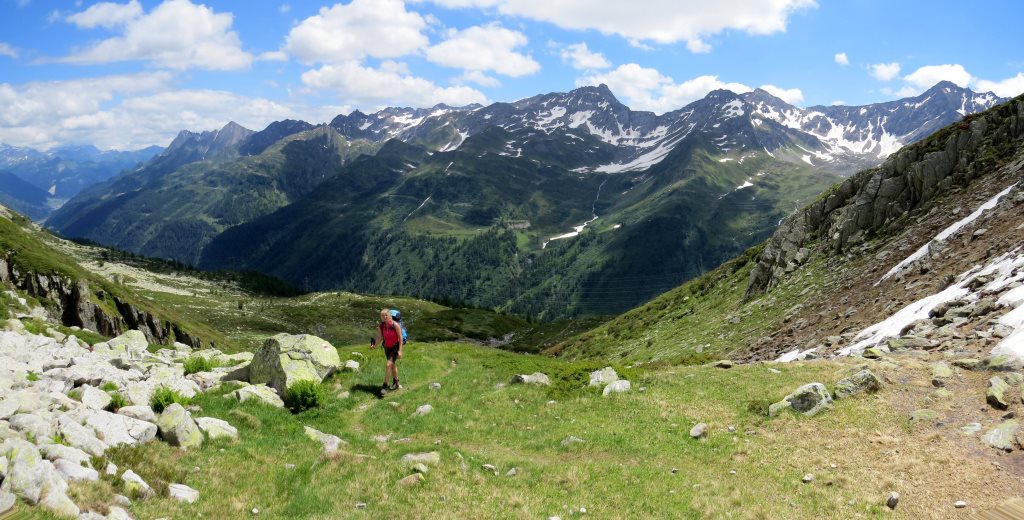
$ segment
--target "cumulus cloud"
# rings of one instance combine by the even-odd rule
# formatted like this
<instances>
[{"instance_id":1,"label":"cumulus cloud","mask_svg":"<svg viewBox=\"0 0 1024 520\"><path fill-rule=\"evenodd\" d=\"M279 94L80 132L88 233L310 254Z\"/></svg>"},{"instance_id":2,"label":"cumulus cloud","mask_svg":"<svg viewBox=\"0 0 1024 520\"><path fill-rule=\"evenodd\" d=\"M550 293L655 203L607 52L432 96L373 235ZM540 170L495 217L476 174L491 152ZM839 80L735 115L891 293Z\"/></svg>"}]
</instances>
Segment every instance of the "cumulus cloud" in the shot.
<instances>
[{"instance_id":1,"label":"cumulus cloud","mask_svg":"<svg viewBox=\"0 0 1024 520\"><path fill-rule=\"evenodd\" d=\"M1014 97L1024 93L1024 73L1018 73L1017 75L1000 81L982 80L978 80L976 84L976 89L983 92L992 92L1001 97Z\"/></svg>"},{"instance_id":2,"label":"cumulus cloud","mask_svg":"<svg viewBox=\"0 0 1024 520\"><path fill-rule=\"evenodd\" d=\"M92 5L84 11L67 16L66 21L83 28L93 28L97 27L112 28L122 26L142 16L143 11L142 7L137 0L132 0L126 4L121 4L109 2L103 2Z\"/></svg>"},{"instance_id":3,"label":"cumulus cloud","mask_svg":"<svg viewBox=\"0 0 1024 520\"><path fill-rule=\"evenodd\" d=\"M903 77L903 79L912 85L921 89L926 89L941 81L949 81L961 87L967 87L973 79L963 66L958 64L947 64L943 65L934 65L921 67L912 73Z\"/></svg>"},{"instance_id":4,"label":"cumulus cloud","mask_svg":"<svg viewBox=\"0 0 1024 520\"><path fill-rule=\"evenodd\" d=\"M899 75L901 68L900 64L898 62L888 63L889 64L882 63L869 65L869 70L872 76L881 81L890 81Z\"/></svg>"},{"instance_id":5,"label":"cumulus cloud","mask_svg":"<svg viewBox=\"0 0 1024 520\"><path fill-rule=\"evenodd\" d=\"M459 106L474 103L487 103L487 98L483 93L470 87L464 86L441 87L426 79L410 75L401 70L366 67L355 60L341 63L324 65L319 68L305 72L301 77L303 84L312 89L332 92L349 104L364 109L373 109L387 105L426 107L441 103Z\"/></svg>"},{"instance_id":6,"label":"cumulus cloud","mask_svg":"<svg viewBox=\"0 0 1024 520\"><path fill-rule=\"evenodd\" d=\"M362 59L366 57L391 58L412 54L430 43L422 31L427 27L427 22L420 14L406 10L403 0L354 0L348 4L337 4L319 9L318 14L305 19L290 31L286 38L284 50L305 63L337 63Z\"/></svg>"},{"instance_id":7,"label":"cumulus cloud","mask_svg":"<svg viewBox=\"0 0 1024 520\"><path fill-rule=\"evenodd\" d=\"M501 82L498 80L480 71L476 71L470 70L471 71L466 71L456 79L456 83L473 83L485 87L497 87L501 86Z\"/></svg>"},{"instance_id":8,"label":"cumulus cloud","mask_svg":"<svg viewBox=\"0 0 1024 520\"><path fill-rule=\"evenodd\" d=\"M341 110L337 108L315 108L302 105L292 105L215 90L183 90L175 88L173 76L167 72L144 73L46 82L34 82L17 85L0 83L0 143L46 149L57 145L88 143L103 149L135 149L151 145L166 146L181 129L200 131L218 129L231 120L253 129L261 129L274 120L289 118L318 122L328 120Z\"/></svg>"},{"instance_id":9,"label":"cumulus cloud","mask_svg":"<svg viewBox=\"0 0 1024 520\"><path fill-rule=\"evenodd\" d=\"M676 84L671 77L663 75L656 69L643 67L634 63L622 65L606 73L594 74L581 78L577 82L577 86L605 84L618 96L622 97L625 104L636 110L648 110L657 113L662 113L677 109L693 101L700 99L713 90L726 89L738 93L744 93L753 90L748 86L737 83L729 83L720 81L717 76L705 75Z\"/></svg>"},{"instance_id":10,"label":"cumulus cloud","mask_svg":"<svg viewBox=\"0 0 1024 520\"><path fill-rule=\"evenodd\" d=\"M0 56L4 56L12 58L18 58L19 54L16 48L5 42L0 42Z\"/></svg>"},{"instance_id":11,"label":"cumulus cloud","mask_svg":"<svg viewBox=\"0 0 1024 520\"><path fill-rule=\"evenodd\" d=\"M89 64L125 61L147 61L157 66L178 69L196 68L222 70L246 68L251 64L253 56L241 49L241 43L237 33L231 30L233 16L229 13L216 13L206 5L197 5L188 0L167 0L147 14L120 22L124 26L122 35L100 41L80 51L59 60L70 63ZM78 14L83 16L73 23L100 23L94 14L86 16L94 6ZM96 4L102 6L116 4Z\"/></svg>"},{"instance_id":12,"label":"cumulus cloud","mask_svg":"<svg viewBox=\"0 0 1024 520\"><path fill-rule=\"evenodd\" d=\"M556 2L548 0L432 0L437 4L452 8L476 7L495 8L502 14L551 23L563 28L577 30L596 30L604 34L613 34L638 42L646 41L664 44L687 42L687 47L694 52L707 52L711 48L702 38L728 30L736 30L758 35L764 35L785 31L789 16L795 11L816 6L815 0L728 0L717 2L708 2L700 0L636 0L632 2L594 2L590 0L563 0Z\"/></svg>"},{"instance_id":13,"label":"cumulus cloud","mask_svg":"<svg viewBox=\"0 0 1024 520\"><path fill-rule=\"evenodd\" d=\"M849 65L849 60L847 54L844 52L840 53L834 54L834 59L835 63L839 64L844 66Z\"/></svg>"},{"instance_id":14,"label":"cumulus cloud","mask_svg":"<svg viewBox=\"0 0 1024 520\"><path fill-rule=\"evenodd\" d=\"M760 88L780 99L792 105L796 105L802 102L804 98L802 91L799 88L785 89L769 84L760 86Z\"/></svg>"},{"instance_id":15,"label":"cumulus cloud","mask_svg":"<svg viewBox=\"0 0 1024 520\"><path fill-rule=\"evenodd\" d=\"M483 26L475 26L460 30L448 30L444 41L425 50L425 55L428 60L439 65L473 71L491 71L506 76L517 77L533 74L540 70L540 65L529 56L514 50L527 44L528 40L524 34L503 27L496 23Z\"/></svg>"},{"instance_id":16,"label":"cumulus cloud","mask_svg":"<svg viewBox=\"0 0 1024 520\"><path fill-rule=\"evenodd\" d=\"M568 63L574 68L580 70L596 70L609 68L611 64L600 52L591 52L585 42L581 42L568 45L559 51L559 55L564 62Z\"/></svg>"}]
</instances>

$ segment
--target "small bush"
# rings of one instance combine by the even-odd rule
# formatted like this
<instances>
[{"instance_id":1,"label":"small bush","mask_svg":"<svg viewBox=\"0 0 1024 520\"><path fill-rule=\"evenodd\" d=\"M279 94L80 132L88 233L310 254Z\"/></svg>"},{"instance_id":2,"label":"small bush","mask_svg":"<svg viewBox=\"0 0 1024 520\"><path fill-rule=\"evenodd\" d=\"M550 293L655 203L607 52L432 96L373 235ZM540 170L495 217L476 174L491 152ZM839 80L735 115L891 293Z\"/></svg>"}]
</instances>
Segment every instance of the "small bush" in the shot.
<instances>
[{"instance_id":1,"label":"small bush","mask_svg":"<svg viewBox=\"0 0 1024 520\"><path fill-rule=\"evenodd\" d=\"M326 400L326 394L323 388L318 382L309 380L300 380L286 390L284 398L285 405L294 413L299 413L303 411L315 408L319 408Z\"/></svg>"},{"instance_id":2,"label":"small bush","mask_svg":"<svg viewBox=\"0 0 1024 520\"><path fill-rule=\"evenodd\" d=\"M26 376L26 379L31 382L34 382L39 380L39 375L33 371L29 371Z\"/></svg>"},{"instance_id":3,"label":"small bush","mask_svg":"<svg viewBox=\"0 0 1024 520\"><path fill-rule=\"evenodd\" d=\"M107 408L110 411L115 412L121 408L129 405L128 400L121 393L114 391L116 392L108 392L112 400L111 401Z\"/></svg>"},{"instance_id":4,"label":"small bush","mask_svg":"<svg viewBox=\"0 0 1024 520\"><path fill-rule=\"evenodd\" d=\"M177 403L186 406L190 403L190 400L174 390L164 387L158 387L153 393L150 400L150 405L155 413L162 413L164 409L174 403Z\"/></svg>"},{"instance_id":5,"label":"small bush","mask_svg":"<svg viewBox=\"0 0 1024 520\"><path fill-rule=\"evenodd\" d=\"M117 385L115 383L111 382L105 382L101 387L100 385L100 390L102 390L106 392L111 392L116 391L119 389Z\"/></svg>"},{"instance_id":6,"label":"small bush","mask_svg":"<svg viewBox=\"0 0 1024 520\"><path fill-rule=\"evenodd\" d=\"M77 401L81 401L82 395L82 391L80 388L76 388L67 393L68 397Z\"/></svg>"},{"instance_id":7,"label":"small bush","mask_svg":"<svg viewBox=\"0 0 1024 520\"><path fill-rule=\"evenodd\" d=\"M202 356L192 355L183 362L185 376L186 375L202 372L208 372L219 366L219 363L215 360L210 358L206 358Z\"/></svg>"}]
</instances>

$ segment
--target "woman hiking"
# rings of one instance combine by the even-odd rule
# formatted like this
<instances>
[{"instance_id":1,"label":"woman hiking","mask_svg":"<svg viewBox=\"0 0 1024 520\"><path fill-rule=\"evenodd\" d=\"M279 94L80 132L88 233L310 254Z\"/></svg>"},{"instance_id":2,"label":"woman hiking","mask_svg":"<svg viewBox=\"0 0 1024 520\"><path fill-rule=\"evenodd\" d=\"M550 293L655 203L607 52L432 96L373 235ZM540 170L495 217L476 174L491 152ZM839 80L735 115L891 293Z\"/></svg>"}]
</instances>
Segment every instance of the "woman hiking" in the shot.
<instances>
[{"instance_id":1,"label":"woman hiking","mask_svg":"<svg viewBox=\"0 0 1024 520\"><path fill-rule=\"evenodd\" d=\"M400 324L394 320L389 309L381 309L377 338L371 342L371 349L375 348L378 342L382 345L386 360L384 379L380 392L383 397L389 390L393 391L401 388L398 375L397 360L401 358L404 344L402 330ZM389 377L392 381L389 387Z\"/></svg>"}]
</instances>

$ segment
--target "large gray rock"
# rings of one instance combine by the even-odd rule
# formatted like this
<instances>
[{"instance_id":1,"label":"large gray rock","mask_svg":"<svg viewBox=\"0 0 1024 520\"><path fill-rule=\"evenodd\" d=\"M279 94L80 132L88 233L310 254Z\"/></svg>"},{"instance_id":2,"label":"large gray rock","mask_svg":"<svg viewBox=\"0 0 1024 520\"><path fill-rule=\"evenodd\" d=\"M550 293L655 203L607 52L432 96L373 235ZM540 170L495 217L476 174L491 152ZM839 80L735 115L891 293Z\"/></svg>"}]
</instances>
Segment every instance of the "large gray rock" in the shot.
<instances>
[{"instance_id":1,"label":"large gray rock","mask_svg":"<svg viewBox=\"0 0 1024 520\"><path fill-rule=\"evenodd\" d=\"M108 447L106 443L100 440L92 429L86 427L77 422L74 418L67 414L58 417L58 430L66 442L71 446L79 449L93 456L102 456Z\"/></svg>"},{"instance_id":2,"label":"large gray rock","mask_svg":"<svg viewBox=\"0 0 1024 520\"><path fill-rule=\"evenodd\" d=\"M200 495L198 491L185 485L173 483L168 485L168 497L172 499L190 504L194 503L199 499Z\"/></svg>"},{"instance_id":3,"label":"large gray rock","mask_svg":"<svg viewBox=\"0 0 1024 520\"><path fill-rule=\"evenodd\" d=\"M982 440L991 447L1001 450L1010 451L1014 450L1016 432L1019 430L1019 424L1014 420L1007 420L991 429L982 436Z\"/></svg>"},{"instance_id":4,"label":"large gray rock","mask_svg":"<svg viewBox=\"0 0 1024 520\"><path fill-rule=\"evenodd\" d=\"M268 339L256 353L249 367L250 382L254 384L264 384L275 389L281 395L297 381L306 380L320 382L341 367L341 362L336 349L327 341L312 335L300 335L278 334Z\"/></svg>"},{"instance_id":5,"label":"large gray rock","mask_svg":"<svg viewBox=\"0 0 1024 520\"><path fill-rule=\"evenodd\" d=\"M833 409L833 400L826 387L821 383L810 383L800 387L779 402L771 405L769 409L769 415L774 417L786 409L790 409L808 416L813 416L823 411Z\"/></svg>"},{"instance_id":6,"label":"large gray rock","mask_svg":"<svg viewBox=\"0 0 1024 520\"><path fill-rule=\"evenodd\" d=\"M843 379L836 383L835 393L836 399L847 397L861 393L874 393L881 389L881 382L877 376L869 370L865 369L860 371L853 375Z\"/></svg>"},{"instance_id":7,"label":"large gray rock","mask_svg":"<svg viewBox=\"0 0 1024 520\"><path fill-rule=\"evenodd\" d=\"M550 386L550 379L546 374L539 372L531 374L522 374L514 376L511 381L512 384L529 384L546 386Z\"/></svg>"},{"instance_id":8,"label":"large gray rock","mask_svg":"<svg viewBox=\"0 0 1024 520\"><path fill-rule=\"evenodd\" d=\"M9 423L12 429L30 435L34 438L36 443L46 442L50 442L56 431L52 421L35 414L16 414L9 419Z\"/></svg>"},{"instance_id":9,"label":"large gray rock","mask_svg":"<svg viewBox=\"0 0 1024 520\"><path fill-rule=\"evenodd\" d=\"M185 449L196 448L202 445L203 435L190 413L184 407L177 403L173 403L164 409L156 423L161 437L167 444Z\"/></svg>"},{"instance_id":10,"label":"large gray rock","mask_svg":"<svg viewBox=\"0 0 1024 520\"><path fill-rule=\"evenodd\" d=\"M630 381L626 380L618 380L610 383L604 388L603 392L603 396L607 397L614 393L625 393L631 391L631 385Z\"/></svg>"},{"instance_id":11,"label":"large gray rock","mask_svg":"<svg viewBox=\"0 0 1024 520\"><path fill-rule=\"evenodd\" d=\"M48 460L55 462L59 459L64 459L83 466L90 466L91 462L91 456L82 450L69 446L58 444L41 445L39 448L41 455Z\"/></svg>"},{"instance_id":12,"label":"large gray rock","mask_svg":"<svg viewBox=\"0 0 1024 520\"><path fill-rule=\"evenodd\" d=\"M126 470L121 478L124 484L124 490L129 496L141 499L145 499L151 497L155 494L152 488L137 474L131 470Z\"/></svg>"},{"instance_id":13,"label":"large gray rock","mask_svg":"<svg viewBox=\"0 0 1024 520\"><path fill-rule=\"evenodd\" d=\"M590 373L589 387L600 387L619 380L619 376L613 368L609 366L602 369Z\"/></svg>"},{"instance_id":14,"label":"large gray rock","mask_svg":"<svg viewBox=\"0 0 1024 520\"><path fill-rule=\"evenodd\" d=\"M106 342L109 348L116 352L123 352L140 354L146 351L149 344L144 334L138 330L130 330Z\"/></svg>"},{"instance_id":15,"label":"large gray rock","mask_svg":"<svg viewBox=\"0 0 1024 520\"><path fill-rule=\"evenodd\" d=\"M44 486L47 480L47 467L43 462L49 463L41 458L39 453L33 445L21 439L9 439L0 445L0 455L6 456L8 460L8 466L7 473L0 490L13 493L29 504L37 504L42 497Z\"/></svg>"},{"instance_id":16,"label":"large gray rock","mask_svg":"<svg viewBox=\"0 0 1024 520\"><path fill-rule=\"evenodd\" d=\"M0 490L0 515L2 515L13 509L16 501L16 497L14 494L4 491Z\"/></svg>"},{"instance_id":17,"label":"large gray rock","mask_svg":"<svg viewBox=\"0 0 1024 520\"><path fill-rule=\"evenodd\" d=\"M85 413L85 425L95 431L97 438L105 442L109 447L120 444L135 445L152 441L156 437L158 429L157 425L152 423L135 419L125 416L100 410L92 410Z\"/></svg>"},{"instance_id":18,"label":"large gray rock","mask_svg":"<svg viewBox=\"0 0 1024 520\"><path fill-rule=\"evenodd\" d=\"M227 438L230 439L238 439L239 435L238 430L226 421L220 419L209 417L200 417L195 419L199 429L205 433L209 439Z\"/></svg>"},{"instance_id":19,"label":"large gray rock","mask_svg":"<svg viewBox=\"0 0 1024 520\"><path fill-rule=\"evenodd\" d=\"M1006 410L1009 406L1009 399L1006 393L1011 387L1001 378L996 376L990 379L986 393L986 399L989 404L997 409Z\"/></svg>"},{"instance_id":20,"label":"large gray rock","mask_svg":"<svg viewBox=\"0 0 1024 520\"><path fill-rule=\"evenodd\" d=\"M158 418L152 408L148 405L133 405L120 408L115 413L139 420L155 423Z\"/></svg>"},{"instance_id":21,"label":"large gray rock","mask_svg":"<svg viewBox=\"0 0 1024 520\"><path fill-rule=\"evenodd\" d=\"M81 395L80 401L86 406L93 409L100 410L106 409L111 403L112 399L108 393L97 388L85 384L84 386L80 387Z\"/></svg>"},{"instance_id":22,"label":"large gray rock","mask_svg":"<svg viewBox=\"0 0 1024 520\"><path fill-rule=\"evenodd\" d=\"M65 459L57 459L53 463L56 470L65 481L99 481L99 473L93 469L84 467L78 463Z\"/></svg>"},{"instance_id":23,"label":"large gray rock","mask_svg":"<svg viewBox=\"0 0 1024 520\"><path fill-rule=\"evenodd\" d=\"M253 400L259 401L274 407L280 408L284 408L284 403L280 396L271 388L265 385L251 385L236 390L231 394L237 399L242 402Z\"/></svg>"},{"instance_id":24,"label":"large gray rock","mask_svg":"<svg viewBox=\"0 0 1024 520\"><path fill-rule=\"evenodd\" d=\"M332 456L338 453L340 446L347 443L335 435L327 434L305 425L304 430L305 434L311 439L321 443L325 455Z\"/></svg>"}]
</instances>

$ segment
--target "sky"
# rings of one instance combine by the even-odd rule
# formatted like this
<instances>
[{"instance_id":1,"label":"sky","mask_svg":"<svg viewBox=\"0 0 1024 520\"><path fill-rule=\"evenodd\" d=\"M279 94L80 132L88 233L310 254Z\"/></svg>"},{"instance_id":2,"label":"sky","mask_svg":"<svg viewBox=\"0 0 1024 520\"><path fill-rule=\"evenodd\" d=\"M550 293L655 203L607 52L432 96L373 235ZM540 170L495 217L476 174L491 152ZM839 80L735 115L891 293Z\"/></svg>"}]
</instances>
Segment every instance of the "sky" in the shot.
<instances>
[{"instance_id":1,"label":"sky","mask_svg":"<svg viewBox=\"0 0 1024 520\"><path fill-rule=\"evenodd\" d=\"M132 0L124 2L0 0L0 143L41 149L91 143L102 149L129 149L168 144L180 130L212 131L232 120L257 131L273 121L292 118L320 123L356 109L369 113L384 107L485 104L604 83L630 108L661 113L677 109L721 87L740 93L760 87L797 106L874 103L916 95L941 80L1006 97L1024 93L1024 54L1017 33L1024 6L1019 0L936 1L902 0L681 0L422 0L270 1Z\"/></svg>"}]
</instances>

